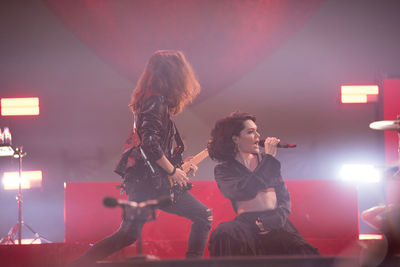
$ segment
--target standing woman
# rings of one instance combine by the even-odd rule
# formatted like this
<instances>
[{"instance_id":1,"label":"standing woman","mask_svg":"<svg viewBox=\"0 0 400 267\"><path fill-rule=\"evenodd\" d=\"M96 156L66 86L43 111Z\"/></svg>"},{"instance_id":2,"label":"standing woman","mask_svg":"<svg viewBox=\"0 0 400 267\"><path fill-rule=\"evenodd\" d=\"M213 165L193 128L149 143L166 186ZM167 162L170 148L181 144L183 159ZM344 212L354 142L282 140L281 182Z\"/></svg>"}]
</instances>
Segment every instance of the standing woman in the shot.
<instances>
[{"instance_id":1,"label":"standing woman","mask_svg":"<svg viewBox=\"0 0 400 267\"><path fill-rule=\"evenodd\" d=\"M134 126L124 147L124 151L115 171L124 178L124 188L130 201L140 202L170 194L171 184L183 190L176 190L173 203L165 207L159 207L163 211L188 218L193 222L188 241L187 258L202 258L207 241L212 222L212 215L210 210L186 190L189 180L186 173L171 162L177 146L184 146L171 116L181 112L184 107L194 99L200 90L200 86L191 67L181 51L156 51L149 60L141 76L133 93L130 106L134 116ZM122 223L118 231L94 245L78 262L95 262L135 242L138 236L138 231L150 214L150 209L138 216L132 216L132 209L126 209ZM193 172L197 170L197 166L192 166Z\"/></svg>"},{"instance_id":2,"label":"standing woman","mask_svg":"<svg viewBox=\"0 0 400 267\"><path fill-rule=\"evenodd\" d=\"M275 157L277 150L277 146L280 140L273 137L267 138L264 143L265 147L265 153L261 153L259 147L260 135L257 130L254 116L247 113L236 112L216 122L215 126L211 133L211 138L208 145L209 157L219 162L214 171L216 181L222 194L230 200L235 211L238 215L233 221L221 223L211 234L209 244L210 255L214 257L219 256L238 256L300 254L318 254L317 249L307 243L288 219L291 208L291 203L289 193L280 173L280 163Z\"/></svg>"}]
</instances>

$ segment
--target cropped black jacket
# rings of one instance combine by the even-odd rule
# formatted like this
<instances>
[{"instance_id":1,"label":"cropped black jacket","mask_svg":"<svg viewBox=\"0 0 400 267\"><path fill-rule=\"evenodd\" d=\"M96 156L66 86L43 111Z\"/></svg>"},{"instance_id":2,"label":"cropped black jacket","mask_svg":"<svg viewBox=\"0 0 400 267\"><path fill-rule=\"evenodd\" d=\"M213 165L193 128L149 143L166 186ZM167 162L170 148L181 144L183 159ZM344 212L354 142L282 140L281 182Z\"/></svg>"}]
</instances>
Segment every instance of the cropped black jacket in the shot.
<instances>
[{"instance_id":1,"label":"cropped black jacket","mask_svg":"<svg viewBox=\"0 0 400 267\"><path fill-rule=\"evenodd\" d=\"M214 170L215 178L218 186L222 194L231 201L235 212L237 212L236 202L253 199L259 191L272 187L275 189L277 200L277 207L274 211L272 216L270 216L266 222L270 228L280 228L286 223L287 217L290 213L291 209L291 202L288 190L281 176L280 169L280 162L275 158L269 154L265 154L254 171L252 171L236 160L231 160L218 164Z\"/></svg>"}]
</instances>

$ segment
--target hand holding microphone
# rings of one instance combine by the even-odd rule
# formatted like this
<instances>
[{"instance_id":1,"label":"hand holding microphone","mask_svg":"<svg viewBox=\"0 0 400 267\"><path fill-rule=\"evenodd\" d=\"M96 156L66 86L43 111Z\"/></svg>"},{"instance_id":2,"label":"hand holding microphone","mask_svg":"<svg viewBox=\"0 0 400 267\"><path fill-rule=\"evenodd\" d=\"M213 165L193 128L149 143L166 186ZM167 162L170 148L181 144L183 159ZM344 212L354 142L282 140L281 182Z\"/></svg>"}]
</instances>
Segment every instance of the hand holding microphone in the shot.
<instances>
[{"instance_id":1,"label":"hand holding microphone","mask_svg":"<svg viewBox=\"0 0 400 267\"><path fill-rule=\"evenodd\" d=\"M280 139L273 137L267 137L264 141L264 146L266 155L267 154L269 154L275 157L277 153L277 147L280 141Z\"/></svg>"},{"instance_id":2,"label":"hand holding microphone","mask_svg":"<svg viewBox=\"0 0 400 267\"><path fill-rule=\"evenodd\" d=\"M288 143L280 142L277 144L277 148L294 148L298 146L296 144ZM264 147L265 146L264 141L265 143L265 139L261 139L263 140L260 140L258 145L262 147Z\"/></svg>"},{"instance_id":3,"label":"hand holding microphone","mask_svg":"<svg viewBox=\"0 0 400 267\"><path fill-rule=\"evenodd\" d=\"M280 142L280 139L273 137L268 137L265 139L260 140L258 145L265 148L265 153L268 154L269 154L275 157L277 152L277 148L294 148L298 145L288 143Z\"/></svg>"}]
</instances>

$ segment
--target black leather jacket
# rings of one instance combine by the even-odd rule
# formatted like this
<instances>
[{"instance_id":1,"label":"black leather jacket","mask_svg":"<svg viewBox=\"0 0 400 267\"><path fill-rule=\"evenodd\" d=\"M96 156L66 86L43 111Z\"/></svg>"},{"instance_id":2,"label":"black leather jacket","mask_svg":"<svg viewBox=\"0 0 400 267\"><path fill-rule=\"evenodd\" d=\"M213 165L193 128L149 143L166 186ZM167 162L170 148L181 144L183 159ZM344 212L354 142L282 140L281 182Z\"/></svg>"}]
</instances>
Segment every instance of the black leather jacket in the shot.
<instances>
[{"instance_id":1,"label":"black leather jacket","mask_svg":"<svg viewBox=\"0 0 400 267\"><path fill-rule=\"evenodd\" d=\"M127 169L135 165L144 165L144 163L138 148L139 143L147 157L154 166L156 166L155 162L164 155L168 158L171 158L173 144L175 133L175 127L170 115L168 104L164 96L156 95L152 95L145 99L139 106L136 116L136 124L137 134L132 129L124 146L123 153L120 160L118 162L115 171L122 176L125 176Z\"/></svg>"},{"instance_id":2,"label":"black leather jacket","mask_svg":"<svg viewBox=\"0 0 400 267\"><path fill-rule=\"evenodd\" d=\"M137 128L141 141L141 146L149 160L153 162L159 159L165 154L170 159L173 142L173 138L175 133L174 128L174 124L171 119L168 104L165 98L166 97L154 95L147 98L144 102L140 104L139 110L137 114Z\"/></svg>"}]
</instances>

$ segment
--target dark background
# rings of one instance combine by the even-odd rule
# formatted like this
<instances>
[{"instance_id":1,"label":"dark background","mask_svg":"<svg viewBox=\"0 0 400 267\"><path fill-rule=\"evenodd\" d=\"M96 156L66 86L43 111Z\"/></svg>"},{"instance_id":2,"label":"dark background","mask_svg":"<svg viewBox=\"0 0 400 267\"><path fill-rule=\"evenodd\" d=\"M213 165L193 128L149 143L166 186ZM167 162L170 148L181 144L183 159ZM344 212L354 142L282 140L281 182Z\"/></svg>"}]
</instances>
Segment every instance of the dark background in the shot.
<instances>
[{"instance_id":1,"label":"dark background","mask_svg":"<svg viewBox=\"0 0 400 267\"><path fill-rule=\"evenodd\" d=\"M217 1L83 1L58 1L52 0L2 1L0 6L0 97L23 97L36 96L40 98L40 117L0 117L0 127L8 126L12 131L14 145L22 145L28 154L23 160L23 170L43 170L43 185L41 189L24 190L24 220L38 232L55 242L64 241L63 205L63 183L73 181L115 181L121 179L112 171L132 123L128 105L131 92L150 55L157 49L178 49L183 51L197 73L203 89L197 100L175 119L187 146L186 156L197 153L205 147L212 127L217 119L237 109L256 114L260 133L264 136L278 136L281 140L298 144L298 148L278 151L285 179L339 179L339 169L343 163L384 164L383 133L369 129L369 122L382 119L382 99L377 103L344 105L340 103L340 86L344 84L379 84L387 77L400 77L400 1L394 0ZM4 236L17 220L16 192L0 190L0 237ZM369 186L360 186L360 210L383 201L381 184ZM200 165L196 179L204 180L213 179L213 162L208 159ZM18 163L15 159L2 157L0 161L0 172L18 170ZM362 232L371 230L362 225Z\"/></svg>"}]
</instances>

